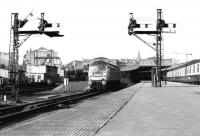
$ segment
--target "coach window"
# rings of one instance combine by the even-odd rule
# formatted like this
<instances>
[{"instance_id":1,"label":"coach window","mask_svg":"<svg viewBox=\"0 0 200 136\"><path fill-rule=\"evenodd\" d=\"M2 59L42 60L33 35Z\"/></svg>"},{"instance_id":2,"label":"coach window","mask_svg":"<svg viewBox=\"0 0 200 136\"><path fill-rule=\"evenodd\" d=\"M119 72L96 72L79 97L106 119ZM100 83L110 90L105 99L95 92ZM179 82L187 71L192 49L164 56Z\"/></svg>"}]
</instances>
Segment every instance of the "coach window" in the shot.
<instances>
[{"instance_id":1,"label":"coach window","mask_svg":"<svg viewBox=\"0 0 200 136\"><path fill-rule=\"evenodd\" d=\"M188 67L186 67L186 68L185 71L186 69L186 74L188 74Z\"/></svg>"},{"instance_id":2,"label":"coach window","mask_svg":"<svg viewBox=\"0 0 200 136\"><path fill-rule=\"evenodd\" d=\"M199 72L199 64L197 64L197 72Z\"/></svg>"},{"instance_id":3,"label":"coach window","mask_svg":"<svg viewBox=\"0 0 200 136\"><path fill-rule=\"evenodd\" d=\"M195 65L193 65L193 73L195 73Z\"/></svg>"}]
</instances>

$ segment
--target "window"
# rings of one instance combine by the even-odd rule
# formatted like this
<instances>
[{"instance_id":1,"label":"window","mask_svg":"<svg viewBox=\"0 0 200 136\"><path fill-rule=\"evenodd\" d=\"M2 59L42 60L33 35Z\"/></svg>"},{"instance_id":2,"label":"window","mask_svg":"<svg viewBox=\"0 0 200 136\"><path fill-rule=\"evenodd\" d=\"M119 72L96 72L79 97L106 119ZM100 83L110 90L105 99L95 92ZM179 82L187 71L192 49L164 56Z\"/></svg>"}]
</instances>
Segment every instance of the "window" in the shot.
<instances>
[{"instance_id":1,"label":"window","mask_svg":"<svg viewBox=\"0 0 200 136\"><path fill-rule=\"evenodd\" d=\"M187 74L189 74L189 67L187 67Z\"/></svg>"},{"instance_id":2,"label":"window","mask_svg":"<svg viewBox=\"0 0 200 136\"><path fill-rule=\"evenodd\" d=\"M186 74L188 74L188 68L187 66L185 70Z\"/></svg>"},{"instance_id":3,"label":"window","mask_svg":"<svg viewBox=\"0 0 200 136\"><path fill-rule=\"evenodd\" d=\"M38 80L36 81L41 82L41 75L38 75Z\"/></svg>"},{"instance_id":4,"label":"window","mask_svg":"<svg viewBox=\"0 0 200 136\"><path fill-rule=\"evenodd\" d=\"M199 72L199 64L197 64L197 72Z\"/></svg>"},{"instance_id":5,"label":"window","mask_svg":"<svg viewBox=\"0 0 200 136\"><path fill-rule=\"evenodd\" d=\"M193 73L195 73L195 65L193 65Z\"/></svg>"}]
</instances>

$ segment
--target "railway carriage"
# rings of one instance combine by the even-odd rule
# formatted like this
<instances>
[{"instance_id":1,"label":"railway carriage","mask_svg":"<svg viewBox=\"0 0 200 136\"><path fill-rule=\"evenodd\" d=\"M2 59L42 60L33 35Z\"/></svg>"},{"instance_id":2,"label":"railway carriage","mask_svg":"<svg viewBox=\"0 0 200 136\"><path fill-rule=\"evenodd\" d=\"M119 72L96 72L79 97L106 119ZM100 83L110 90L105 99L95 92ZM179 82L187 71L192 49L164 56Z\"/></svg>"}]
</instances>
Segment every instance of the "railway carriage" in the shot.
<instances>
[{"instance_id":1,"label":"railway carriage","mask_svg":"<svg viewBox=\"0 0 200 136\"><path fill-rule=\"evenodd\" d=\"M196 59L198 60L194 60L184 63L174 66L171 67L167 69L167 74L166 74L168 82L169 81L179 82L195 84L200 84L200 59Z\"/></svg>"},{"instance_id":2,"label":"railway carriage","mask_svg":"<svg viewBox=\"0 0 200 136\"><path fill-rule=\"evenodd\" d=\"M105 62L101 60L97 61L96 61L90 64L88 74L88 79L89 77L88 83L91 89L98 90L104 90L113 88L117 88L120 84L120 71L119 67L113 65L109 63Z\"/></svg>"}]
</instances>

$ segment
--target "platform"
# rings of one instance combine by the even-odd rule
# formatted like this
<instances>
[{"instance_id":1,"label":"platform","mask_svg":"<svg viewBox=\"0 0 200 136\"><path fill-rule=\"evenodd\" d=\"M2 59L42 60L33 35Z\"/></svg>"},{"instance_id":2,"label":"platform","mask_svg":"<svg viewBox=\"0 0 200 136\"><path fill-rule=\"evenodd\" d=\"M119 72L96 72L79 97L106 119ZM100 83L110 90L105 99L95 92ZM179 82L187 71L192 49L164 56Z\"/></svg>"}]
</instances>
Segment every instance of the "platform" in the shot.
<instances>
[{"instance_id":1,"label":"platform","mask_svg":"<svg viewBox=\"0 0 200 136\"><path fill-rule=\"evenodd\" d=\"M180 83L169 83L165 87L159 88L151 87L151 83L145 83L138 91L138 92L119 113L114 116L113 119L108 122L95 136L200 136L200 91L200 86L192 85L188 85Z\"/></svg>"},{"instance_id":2,"label":"platform","mask_svg":"<svg viewBox=\"0 0 200 136\"><path fill-rule=\"evenodd\" d=\"M45 135L52 136L103 136L179 136L200 136L200 86L190 85L175 83L169 83L161 88L151 87L151 83L142 82L128 88L115 92L108 93L85 100L72 107L73 108L59 110L46 116L42 115L30 121L24 121L0 130L0 136L41 136Z\"/></svg>"}]
</instances>

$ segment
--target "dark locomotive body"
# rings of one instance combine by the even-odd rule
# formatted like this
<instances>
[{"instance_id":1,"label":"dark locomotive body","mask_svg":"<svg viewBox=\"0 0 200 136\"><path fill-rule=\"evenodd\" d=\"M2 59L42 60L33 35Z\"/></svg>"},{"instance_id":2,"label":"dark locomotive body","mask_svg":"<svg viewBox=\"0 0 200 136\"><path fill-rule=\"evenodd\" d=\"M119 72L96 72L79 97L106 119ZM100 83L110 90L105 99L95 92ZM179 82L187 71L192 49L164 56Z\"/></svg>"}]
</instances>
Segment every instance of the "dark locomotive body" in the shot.
<instances>
[{"instance_id":1,"label":"dark locomotive body","mask_svg":"<svg viewBox=\"0 0 200 136\"><path fill-rule=\"evenodd\" d=\"M101 61L96 61L90 64L88 74L88 79L89 77L88 83L91 89L98 90L104 90L113 88L117 88L120 84L120 71L119 67L113 65L100 60Z\"/></svg>"}]
</instances>

